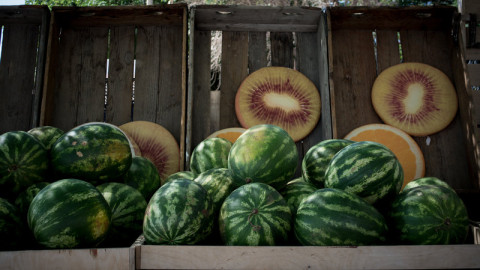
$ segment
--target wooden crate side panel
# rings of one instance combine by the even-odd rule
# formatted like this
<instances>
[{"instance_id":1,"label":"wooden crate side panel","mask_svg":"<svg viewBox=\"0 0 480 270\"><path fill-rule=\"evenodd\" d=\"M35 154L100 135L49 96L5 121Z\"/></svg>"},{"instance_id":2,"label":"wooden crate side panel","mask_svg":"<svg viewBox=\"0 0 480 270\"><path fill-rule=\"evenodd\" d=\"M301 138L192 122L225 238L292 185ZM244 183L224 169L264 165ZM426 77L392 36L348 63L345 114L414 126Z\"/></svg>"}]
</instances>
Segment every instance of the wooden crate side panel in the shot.
<instances>
[{"instance_id":1,"label":"wooden crate side panel","mask_svg":"<svg viewBox=\"0 0 480 270\"><path fill-rule=\"evenodd\" d=\"M267 32L262 31L258 32L249 32L249 37L248 60L248 64L249 74L263 67L267 66L268 62L267 55Z\"/></svg>"}]
</instances>

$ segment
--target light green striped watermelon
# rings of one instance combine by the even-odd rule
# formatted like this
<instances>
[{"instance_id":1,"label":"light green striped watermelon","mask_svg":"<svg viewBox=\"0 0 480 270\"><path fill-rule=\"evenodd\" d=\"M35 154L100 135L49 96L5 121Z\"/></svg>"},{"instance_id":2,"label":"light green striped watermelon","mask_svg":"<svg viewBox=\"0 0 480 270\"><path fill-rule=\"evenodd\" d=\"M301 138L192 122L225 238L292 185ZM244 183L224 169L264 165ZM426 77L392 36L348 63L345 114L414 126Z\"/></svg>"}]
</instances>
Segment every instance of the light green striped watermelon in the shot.
<instances>
[{"instance_id":1,"label":"light green striped watermelon","mask_svg":"<svg viewBox=\"0 0 480 270\"><path fill-rule=\"evenodd\" d=\"M159 244L180 245L195 244L206 238L210 235L213 225L213 204L206 190L199 184L193 181L185 179L178 179L166 183L158 189L149 201L145 214L143 226L143 233L146 243L151 244Z\"/></svg>"},{"instance_id":2,"label":"light green striped watermelon","mask_svg":"<svg viewBox=\"0 0 480 270\"><path fill-rule=\"evenodd\" d=\"M450 185L449 185L444 181L436 177L422 177L409 182L403 189L402 192L404 192L410 189L418 186L427 185L437 185L442 186L446 188L450 188L451 189Z\"/></svg>"},{"instance_id":3,"label":"light green striped watermelon","mask_svg":"<svg viewBox=\"0 0 480 270\"><path fill-rule=\"evenodd\" d=\"M110 207L112 214L112 220L109 234L103 245L112 246L130 246L142 232L143 219L147 205L147 202L142 194L136 189L124 183L110 182L97 186L97 188L101 193Z\"/></svg>"},{"instance_id":4,"label":"light green striped watermelon","mask_svg":"<svg viewBox=\"0 0 480 270\"><path fill-rule=\"evenodd\" d=\"M459 244L464 243L468 233L469 223L468 214L464 203L452 189L437 185L421 185L402 192L398 195L392 204L391 210L389 214L389 226L392 232L393 241L404 244L428 245L447 244Z\"/></svg>"},{"instance_id":5,"label":"light green striped watermelon","mask_svg":"<svg viewBox=\"0 0 480 270\"><path fill-rule=\"evenodd\" d=\"M0 135L0 196L11 201L15 200L18 194L33 184L44 181L48 170L48 152L42 143L26 132L22 131L11 131Z\"/></svg>"},{"instance_id":6,"label":"light green striped watermelon","mask_svg":"<svg viewBox=\"0 0 480 270\"><path fill-rule=\"evenodd\" d=\"M45 187L51 183L47 182L40 182L34 184L30 186L19 194L15 200L14 204L25 217L25 219L31 202L36 195Z\"/></svg>"},{"instance_id":7,"label":"light green striped watermelon","mask_svg":"<svg viewBox=\"0 0 480 270\"><path fill-rule=\"evenodd\" d=\"M324 188L316 191L301 202L298 208L294 222L294 231L298 240L302 245L315 246L352 246L381 244L386 240L387 226L385 219L374 207L356 195L342 190L330 188Z\"/></svg>"},{"instance_id":8,"label":"light green striped watermelon","mask_svg":"<svg viewBox=\"0 0 480 270\"><path fill-rule=\"evenodd\" d=\"M236 140L231 149L228 158L228 167L232 172L236 180L243 183L259 182L268 184L279 190L285 186L293 177L296 171L299 158L297 148L293 140L286 131L277 126L268 124L264 124L250 127Z\"/></svg>"},{"instance_id":9,"label":"light green striped watermelon","mask_svg":"<svg viewBox=\"0 0 480 270\"><path fill-rule=\"evenodd\" d=\"M264 183L252 183L245 184L233 191L225 200L220 210L219 222L220 234L223 240L226 245L238 245L255 246L278 245L286 243L291 229L292 216L290 208L279 192L272 187Z\"/></svg>"},{"instance_id":10,"label":"light green striped watermelon","mask_svg":"<svg viewBox=\"0 0 480 270\"><path fill-rule=\"evenodd\" d=\"M325 180L325 172L331 160L336 153L345 147L355 142L352 141L341 139L328 139L320 142L310 148L305 155L302 161L302 176L305 181L310 183L314 185L318 188L323 188Z\"/></svg>"},{"instance_id":11,"label":"light green striped watermelon","mask_svg":"<svg viewBox=\"0 0 480 270\"><path fill-rule=\"evenodd\" d=\"M213 205L214 213L218 212L226 197L235 189L239 186L235 181L233 177L232 173L229 169L225 168L214 168L201 173L196 177L195 177L194 181L200 184L207 192L211 198Z\"/></svg>"},{"instance_id":12,"label":"light green striped watermelon","mask_svg":"<svg viewBox=\"0 0 480 270\"><path fill-rule=\"evenodd\" d=\"M19 210L12 204L7 200L3 198L0 198L0 237L1 241L0 248L1 251L10 250L16 250L24 248L26 237L26 233L27 231Z\"/></svg>"},{"instance_id":13,"label":"light green striped watermelon","mask_svg":"<svg viewBox=\"0 0 480 270\"><path fill-rule=\"evenodd\" d=\"M42 126L38 127L35 127L27 131L28 133L32 135L44 145L47 150L50 150L53 144L60 136L64 134L63 130L59 128L51 126Z\"/></svg>"},{"instance_id":14,"label":"light green striped watermelon","mask_svg":"<svg viewBox=\"0 0 480 270\"><path fill-rule=\"evenodd\" d=\"M404 174L400 163L394 154L385 146L375 142L363 141L354 143L341 149L332 159L325 173L325 187L341 189L361 197L371 204L385 198L389 199L399 193L403 183Z\"/></svg>"},{"instance_id":15,"label":"light green striped watermelon","mask_svg":"<svg viewBox=\"0 0 480 270\"><path fill-rule=\"evenodd\" d=\"M45 187L35 196L30 205L27 217L29 227L38 243L47 248L92 248L98 246L106 237L110 227L111 221L111 211L108 204L100 192L91 184L85 181L76 179L63 179L52 183Z\"/></svg>"},{"instance_id":16,"label":"light green striped watermelon","mask_svg":"<svg viewBox=\"0 0 480 270\"><path fill-rule=\"evenodd\" d=\"M197 145L192 152L190 163L190 170L196 175L211 169L218 168L227 168L228 164L227 161L229 152L233 143L227 140L222 138L215 137L213 138L209 138L204 140Z\"/></svg>"},{"instance_id":17,"label":"light green striped watermelon","mask_svg":"<svg viewBox=\"0 0 480 270\"><path fill-rule=\"evenodd\" d=\"M300 203L303 199L311 194L317 190L317 187L310 183L304 181L302 177L301 177L288 182L286 186L281 190L280 189L280 194L283 196L287 203L290 207L292 213L294 216Z\"/></svg>"},{"instance_id":18,"label":"light green striped watermelon","mask_svg":"<svg viewBox=\"0 0 480 270\"><path fill-rule=\"evenodd\" d=\"M165 180L165 182L167 182L178 179L185 179L192 180L192 182L195 178L195 174L191 171L180 171L175 173L174 173L168 176Z\"/></svg>"},{"instance_id":19,"label":"light green striped watermelon","mask_svg":"<svg viewBox=\"0 0 480 270\"><path fill-rule=\"evenodd\" d=\"M51 158L54 171L64 178L76 178L96 183L105 182L118 178L126 173L130 167L132 160L132 153L130 143L125 134L117 127L113 125L101 122L91 122L76 127L67 132L58 139L53 145L51 149Z\"/></svg>"},{"instance_id":20,"label":"light green striped watermelon","mask_svg":"<svg viewBox=\"0 0 480 270\"><path fill-rule=\"evenodd\" d=\"M128 170L122 177L123 183L127 184L136 189L143 195L146 201L150 200L151 197L161 185L161 179L157 169L153 162L148 159L144 157L138 156L133 156L131 164Z\"/></svg>"}]
</instances>

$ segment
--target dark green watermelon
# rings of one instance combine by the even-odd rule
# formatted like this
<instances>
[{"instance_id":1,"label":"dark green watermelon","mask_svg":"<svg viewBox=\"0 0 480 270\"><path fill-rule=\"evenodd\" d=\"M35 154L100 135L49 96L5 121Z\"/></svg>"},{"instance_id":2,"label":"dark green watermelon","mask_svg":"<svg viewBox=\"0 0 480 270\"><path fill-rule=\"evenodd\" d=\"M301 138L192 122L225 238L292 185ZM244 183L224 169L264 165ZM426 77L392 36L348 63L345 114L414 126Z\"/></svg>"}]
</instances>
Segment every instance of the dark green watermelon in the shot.
<instances>
[{"instance_id":1,"label":"dark green watermelon","mask_svg":"<svg viewBox=\"0 0 480 270\"><path fill-rule=\"evenodd\" d=\"M288 182L287 185L279 192L284 198L290 207L292 213L294 216L296 212L300 203L303 199L311 194L317 190L317 187L310 183L305 181L301 177Z\"/></svg>"},{"instance_id":2,"label":"dark green watermelon","mask_svg":"<svg viewBox=\"0 0 480 270\"><path fill-rule=\"evenodd\" d=\"M51 183L47 182L40 182L34 184L30 186L19 194L16 199L14 203L16 207L20 210L21 213L25 215L25 219L31 202L36 195L45 187Z\"/></svg>"},{"instance_id":3,"label":"dark green watermelon","mask_svg":"<svg viewBox=\"0 0 480 270\"><path fill-rule=\"evenodd\" d=\"M195 178L195 174L191 171L180 171L175 173L174 173L170 175L165 179L165 183L173 180L180 179L185 179L192 180L192 182Z\"/></svg>"},{"instance_id":4,"label":"dark green watermelon","mask_svg":"<svg viewBox=\"0 0 480 270\"><path fill-rule=\"evenodd\" d=\"M144 197L147 202L149 201L151 197L155 192L161 185L161 179L157 169L153 163L148 159L144 157L139 156L135 156L132 158L132 162L128 171L122 177L122 182L123 182L138 190Z\"/></svg>"},{"instance_id":5,"label":"dark green watermelon","mask_svg":"<svg viewBox=\"0 0 480 270\"><path fill-rule=\"evenodd\" d=\"M0 246L0 250L4 251L7 250L16 250L21 249L25 246L25 242L27 234L27 232L24 221L19 210L12 204L7 200L3 198L0 198L0 237L1 241Z\"/></svg>"},{"instance_id":6,"label":"dark green watermelon","mask_svg":"<svg viewBox=\"0 0 480 270\"><path fill-rule=\"evenodd\" d=\"M28 133L23 131L12 131L4 133L0 137L0 196L13 202L17 198L18 194L33 184L44 181L48 170L48 152L42 143L41 143L34 137Z\"/></svg>"},{"instance_id":7,"label":"dark green watermelon","mask_svg":"<svg viewBox=\"0 0 480 270\"><path fill-rule=\"evenodd\" d=\"M53 144L60 136L64 134L63 130L59 128L51 126L40 126L31 129L27 131L28 133L32 135L44 145L47 150L50 150Z\"/></svg>"},{"instance_id":8,"label":"dark green watermelon","mask_svg":"<svg viewBox=\"0 0 480 270\"><path fill-rule=\"evenodd\" d=\"M191 156L190 161L190 170L196 175L211 169L218 168L227 168L228 164L227 161L229 152L231 148L232 143L226 139L213 137L215 138L208 138L199 143L194 149Z\"/></svg>"}]
</instances>

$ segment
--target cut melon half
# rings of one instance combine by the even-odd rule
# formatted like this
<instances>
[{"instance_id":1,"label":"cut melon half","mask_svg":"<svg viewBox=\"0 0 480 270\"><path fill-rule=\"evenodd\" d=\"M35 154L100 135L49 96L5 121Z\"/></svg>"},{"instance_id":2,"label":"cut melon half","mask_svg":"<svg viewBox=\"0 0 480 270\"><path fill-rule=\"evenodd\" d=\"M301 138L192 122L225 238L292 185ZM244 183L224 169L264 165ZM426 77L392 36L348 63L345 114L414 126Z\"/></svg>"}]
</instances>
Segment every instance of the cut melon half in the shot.
<instances>
[{"instance_id":1,"label":"cut melon half","mask_svg":"<svg viewBox=\"0 0 480 270\"><path fill-rule=\"evenodd\" d=\"M402 130L386 124L368 124L357 128L356 128L346 135L345 139L356 141L373 141L384 145L392 151L400 162L404 172L404 182L402 188L412 180L424 177L425 173L425 162L423 154L420 148L413 138Z\"/></svg>"},{"instance_id":2,"label":"cut melon half","mask_svg":"<svg viewBox=\"0 0 480 270\"><path fill-rule=\"evenodd\" d=\"M241 134L247 130L245 128L237 127L230 127L232 128L227 128L219 130L213 133L206 138L206 139L213 138L218 137L216 138L221 138L229 140L232 143L234 143Z\"/></svg>"},{"instance_id":3,"label":"cut melon half","mask_svg":"<svg viewBox=\"0 0 480 270\"><path fill-rule=\"evenodd\" d=\"M373 106L376 112L383 121L385 123L398 128L413 136L425 136L436 133L447 127L454 118L456 114L458 106L457 97L455 89L449 78L440 70L427 64L419 63L402 63L388 68L379 74L373 85L371 95Z\"/></svg>"},{"instance_id":4,"label":"cut melon half","mask_svg":"<svg viewBox=\"0 0 480 270\"><path fill-rule=\"evenodd\" d=\"M244 79L239 88L236 95L235 104L236 115L242 127L247 128L261 124L270 124L278 126L287 131L294 141L299 141L308 135L315 127L320 118L321 108L321 101L319 92L313 82L300 72L286 67L264 67L252 73Z\"/></svg>"}]
</instances>

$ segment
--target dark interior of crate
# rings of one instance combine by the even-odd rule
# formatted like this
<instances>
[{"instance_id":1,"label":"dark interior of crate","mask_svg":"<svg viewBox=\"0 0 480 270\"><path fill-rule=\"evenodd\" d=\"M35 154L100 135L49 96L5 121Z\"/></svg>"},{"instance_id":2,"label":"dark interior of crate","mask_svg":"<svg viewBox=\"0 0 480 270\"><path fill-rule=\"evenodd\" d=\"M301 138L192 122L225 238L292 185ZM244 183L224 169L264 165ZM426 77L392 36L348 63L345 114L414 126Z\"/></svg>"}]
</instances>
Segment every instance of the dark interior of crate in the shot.
<instances>
[{"instance_id":1,"label":"dark interior of crate","mask_svg":"<svg viewBox=\"0 0 480 270\"><path fill-rule=\"evenodd\" d=\"M47 35L48 31L48 21L50 13L46 6L4 6L0 8L0 37L1 43L0 54L0 134L8 131L17 130L27 130L38 125L41 91L42 87Z\"/></svg>"},{"instance_id":2,"label":"dark interior of crate","mask_svg":"<svg viewBox=\"0 0 480 270\"><path fill-rule=\"evenodd\" d=\"M217 130L232 127L240 127L235 112L235 96L238 88L245 77L256 70L266 66L281 66L293 68L303 73L317 86L322 98L322 116L314 131L306 138L297 144L301 156L313 144L325 138L331 137L328 89L328 78L326 68L326 41L324 17L321 9L315 9L286 7L282 8L260 7L245 7L199 6L191 13L194 27L193 40L194 46L190 52L193 57L193 62L190 69L191 83L190 111L188 119L189 125L187 129L187 148L191 150L209 135ZM221 57L219 70L210 62L216 57Z\"/></svg>"},{"instance_id":3,"label":"dark interior of crate","mask_svg":"<svg viewBox=\"0 0 480 270\"><path fill-rule=\"evenodd\" d=\"M425 137L414 137L424 154L426 165L426 175L438 177L446 181L457 190L478 190L478 168L471 139L477 127L473 126L471 112L467 111L471 104L465 83L457 40L457 32L454 21L456 13L454 8L413 8L397 9L393 8L377 9L362 8L342 9L331 8L329 12L331 47L329 54L332 60L330 68L332 108L332 123L334 137L342 138L350 131L359 126L370 123L381 123L371 104L370 91L376 76L387 67L404 62L422 62L433 66L444 72L454 82L459 100L459 110L455 119L447 128L438 133Z\"/></svg>"},{"instance_id":4,"label":"dark interior of crate","mask_svg":"<svg viewBox=\"0 0 480 270\"><path fill-rule=\"evenodd\" d=\"M159 123L171 132L180 144L183 139L182 123L185 89L186 58L185 21L186 5L171 5L167 7L154 6L145 7L61 8L52 9L52 30L49 46L49 60L47 64L47 73L46 92L43 104L42 124L55 126L67 130L82 123L94 121L104 121L118 125L134 120L144 120Z\"/></svg>"}]
</instances>

